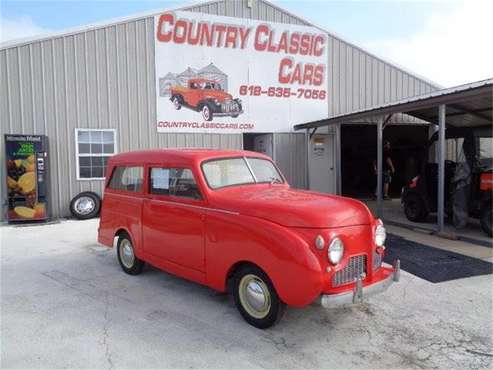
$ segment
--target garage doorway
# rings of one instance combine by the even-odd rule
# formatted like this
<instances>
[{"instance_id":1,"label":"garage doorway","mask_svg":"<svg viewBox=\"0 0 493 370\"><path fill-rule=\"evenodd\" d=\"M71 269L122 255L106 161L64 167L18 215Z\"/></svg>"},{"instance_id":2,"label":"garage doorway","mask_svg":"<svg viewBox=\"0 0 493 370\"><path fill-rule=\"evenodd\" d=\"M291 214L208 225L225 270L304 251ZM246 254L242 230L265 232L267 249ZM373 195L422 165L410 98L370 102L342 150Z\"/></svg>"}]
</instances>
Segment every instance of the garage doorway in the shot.
<instances>
[{"instance_id":1,"label":"garage doorway","mask_svg":"<svg viewBox=\"0 0 493 370\"><path fill-rule=\"evenodd\" d=\"M341 161L342 195L363 199L375 197L376 181L376 175L373 168L373 163L377 158L376 125L364 125L349 124L341 126ZM389 196L393 198L399 198L402 187L410 181L417 173L428 138L429 125L389 125L384 130L384 141L389 141L391 145L391 157L396 170L389 191Z\"/></svg>"},{"instance_id":2,"label":"garage doorway","mask_svg":"<svg viewBox=\"0 0 493 370\"><path fill-rule=\"evenodd\" d=\"M248 133L243 135L243 149L246 150L258 152L266 155L273 158L274 149L273 146L273 133Z\"/></svg>"}]
</instances>

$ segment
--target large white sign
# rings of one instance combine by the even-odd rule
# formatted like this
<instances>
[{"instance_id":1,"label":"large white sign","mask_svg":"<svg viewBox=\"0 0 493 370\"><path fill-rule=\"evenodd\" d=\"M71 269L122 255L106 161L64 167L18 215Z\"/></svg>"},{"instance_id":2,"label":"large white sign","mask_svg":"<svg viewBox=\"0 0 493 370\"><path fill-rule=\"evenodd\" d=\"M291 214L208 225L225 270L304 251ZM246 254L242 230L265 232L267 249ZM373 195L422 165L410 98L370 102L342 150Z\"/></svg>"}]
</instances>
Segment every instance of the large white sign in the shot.
<instances>
[{"instance_id":1,"label":"large white sign","mask_svg":"<svg viewBox=\"0 0 493 370\"><path fill-rule=\"evenodd\" d=\"M250 132L291 132L294 124L326 118L328 111L328 73L327 36L315 28L302 26L264 22L230 17L214 16L192 12L172 12L155 17L155 49L157 104L157 131L162 132L214 132L227 133Z\"/></svg>"}]
</instances>

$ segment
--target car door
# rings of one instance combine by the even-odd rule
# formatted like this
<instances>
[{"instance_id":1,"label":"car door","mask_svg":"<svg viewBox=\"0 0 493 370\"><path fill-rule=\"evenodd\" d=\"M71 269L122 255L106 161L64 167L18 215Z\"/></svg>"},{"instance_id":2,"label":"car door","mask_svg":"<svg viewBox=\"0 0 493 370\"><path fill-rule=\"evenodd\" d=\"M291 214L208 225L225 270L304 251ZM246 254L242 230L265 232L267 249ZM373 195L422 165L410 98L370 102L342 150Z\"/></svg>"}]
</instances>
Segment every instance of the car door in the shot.
<instances>
[{"instance_id":1,"label":"car door","mask_svg":"<svg viewBox=\"0 0 493 370\"><path fill-rule=\"evenodd\" d=\"M192 170L187 168L176 168L155 166L148 169L148 197L143 208L143 226L144 246L146 253L184 267L203 272L204 268L204 251L205 211L203 207L204 203Z\"/></svg>"},{"instance_id":2,"label":"car door","mask_svg":"<svg viewBox=\"0 0 493 370\"><path fill-rule=\"evenodd\" d=\"M202 93L201 84L197 82L196 82L191 85L191 89L189 91L189 104L193 107L197 107L198 104L201 98Z\"/></svg>"}]
</instances>

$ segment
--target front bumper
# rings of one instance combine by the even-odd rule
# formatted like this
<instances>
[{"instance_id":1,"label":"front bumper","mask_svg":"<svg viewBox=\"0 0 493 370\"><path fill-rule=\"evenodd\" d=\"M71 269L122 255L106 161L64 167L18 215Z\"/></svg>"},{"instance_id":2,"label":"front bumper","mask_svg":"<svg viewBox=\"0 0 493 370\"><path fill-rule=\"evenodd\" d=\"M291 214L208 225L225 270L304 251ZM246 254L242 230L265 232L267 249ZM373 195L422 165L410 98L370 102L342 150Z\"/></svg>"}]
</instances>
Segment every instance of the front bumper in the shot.
<instances>
[{"instance_id":1,"label":"front bumper","mask_svg":"<svg viewBox=\"0 0 493 370\"><path fill-rule=\"evenodd\" d=\"M217 116L234 116L239 115L245 112L242 111L244 110L240 110L238 111L222 112L223 111L214 112L214 115Z\"/></svg>"},{"instance_id":2,"label":"front bumper","mask_svg":"<svg viewBox=\"0 0 493 370\"><path fill-rule=\"evenodd\" d=\"M354 304L360 303L366 298L383 292L388 289L390 285L395 282L398 282L400 278L400 260L395 260L393 264L393 272L384 279L370 285L363 287L362 280L361 278L356 279L354 290L336 294L326 294L320 296L320 304L325 308L334 308Z\"/></svg>"}]
</instances>

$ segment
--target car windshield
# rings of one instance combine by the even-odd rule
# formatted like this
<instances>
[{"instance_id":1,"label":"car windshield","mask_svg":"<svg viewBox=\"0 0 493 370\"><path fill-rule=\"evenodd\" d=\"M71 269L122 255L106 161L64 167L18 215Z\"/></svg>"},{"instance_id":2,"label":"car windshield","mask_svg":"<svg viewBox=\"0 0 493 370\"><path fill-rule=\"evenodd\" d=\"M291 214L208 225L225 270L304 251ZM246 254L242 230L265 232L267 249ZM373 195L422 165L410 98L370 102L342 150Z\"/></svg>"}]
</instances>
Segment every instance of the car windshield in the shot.
<instances>
[{"instance_id":1,"label":"car windshield","mask_svg":"<svg viewBox=\"0 0 493 370\"><path fill-rule=\"evenodd\" d=\"M204 86L204 90L205 89L220 90L220 85L212 82L205 82Z\"/></svg>"},{"instance_id":2,"label":"car windshield","mask_svg":"<svg viewBox=\"0 0 493 370\"><path fill-rule=\"evenodd\" d=\"M236 158L230 158L214 160L205 162L202 166L203 172L208 184L212 189L216 189L224 187L244 184L267 183L284 183L281 175L271 161L265 159L249 157L238 157Z\"/></svg>"}]
</instances>

